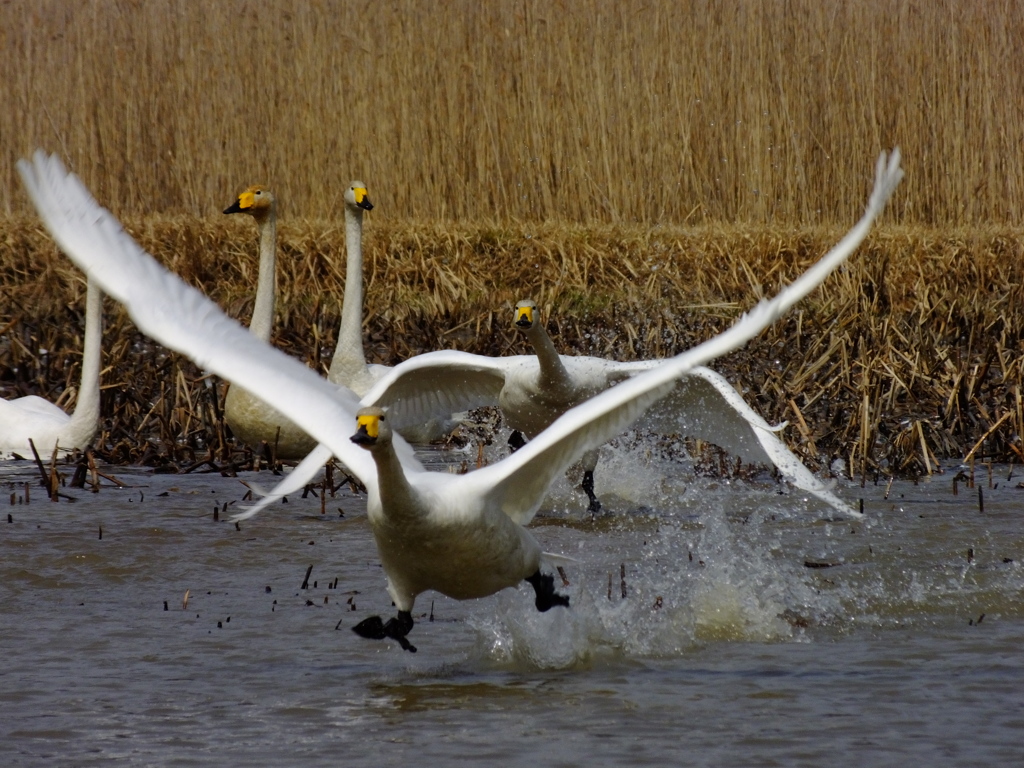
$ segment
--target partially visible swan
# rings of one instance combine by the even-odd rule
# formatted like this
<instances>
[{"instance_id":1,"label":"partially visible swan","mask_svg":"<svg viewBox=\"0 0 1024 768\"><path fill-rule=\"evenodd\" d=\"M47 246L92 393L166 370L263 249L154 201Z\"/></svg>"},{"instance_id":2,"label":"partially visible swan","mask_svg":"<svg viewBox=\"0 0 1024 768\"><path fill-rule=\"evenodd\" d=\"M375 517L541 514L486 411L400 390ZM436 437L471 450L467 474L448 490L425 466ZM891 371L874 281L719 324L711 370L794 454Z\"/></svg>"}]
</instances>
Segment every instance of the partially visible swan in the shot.
<instances>
[{"instance_id":1,"label":"partially visible swan","mask_svg":"<svg viewBox=\"0 0 1024 768\"><path fill-rule=\"evenodd\" d=\"M345 285L341 319L337 342L327 377L329 381L346 386L361 397L373 384L387 373L390 367L379 365L368 365L365 358L362 333L363 315L363 277L362 226L363 212L373 210L366 186L362 181L353 181L344 194L345 209L346 261Z\"/></svg>"},{"instance_id":2,"label":"partially visible swan","mask_svg":"<svg viewBox=\"0 0 1024 768\"><path fill-rule=\"evenodd\" d=\"M391 366L366 363L362 333L363 315L363 272L362 229L363 213L373 209L366 186L362 181L355 180L345 192L346 270L342 314L337 343L328 374L328 380L347 387L361 397L377 382L391 372ZM454 424L449 413L437 413L418 422L407 422L399 431L406 440L417 443L428 443L442 437L450 431ZM314 457L321 467L330 457L326 451L319 451Z\"/></svg>"},{"instance_id":3,"label":"partially visible swan","mask_svg":"<svg viewBox=\"0 0 1024 768\"><path fill-rule=\"evenodd\" d=\"M526 580L534 587L540 611L569 601L554 591L552 577L541 573L542 549L524 526L533 518L552 481L587 450L592 450L636 421L646 410L674 390L676 380L696 367L747 342L822 282L860 243L901 177L898 150L887 161L883 153L878 162L875 188L862 221L829 253L771 301L762 301L727 331L570 409L533 440L504 460L464 475L424 471L401 438L392 434L386 410L360 407L354 394L343 388L340 392L305 366L247 333L206 298L160 266L125 233L114 217L94 200L76 176L68 174L59 159L37 152L32 163L20 161L17 167L44 222L64 252L123 304L144 333L191 358L196 364L242 384L263 399L281 403L284 413L326 445L368 488L368 514L398 615L385 623L375 615L353 628L364 637L395 638L406 650L415 650L406 637L414 624L411 613L416 595L430 588L459 599L484 596ZM357 424L355 446L349 436L353 419Z\"/></svg>"},{"instance_id":4,"label":"partially visible swan","mask_svg":"<svg viewBox=\"0 0 1024 768\"><path fill-rule=\"evenodd\" d=\"M38 396L27 396L11 400L0 399L0 457L15 453L22 456L31 456L30 438L40 455L48 457L56 446L62 451L87 448L95 435L100 411L100 379L102 328L102 293L99 284L89 277L87 284L85 322L81 383L76 399L74 412L70 416L58 406Z\"/></svg>"},{"instance_id":5,"label":"partially visible swan","mask_svg":"<svg viewBox=\"0 0 1024 768\"><path fill-rule=\"evenodd\" d=\"M253 448L257 448L262 441L276 448L276 458L281 459L298 459L308 454L316 445L316 441L273 406L254 396L240 386L229 386L224 405L224 417L237 439ZM247 188L223 213L227 214L244 213L252 216L257 223L260 235L257 289L250 326L251 333L263 341L269 343L273 326L276 294L276 201L272 192L263 185L254 185Z\"/></svg>"}]
</instances>

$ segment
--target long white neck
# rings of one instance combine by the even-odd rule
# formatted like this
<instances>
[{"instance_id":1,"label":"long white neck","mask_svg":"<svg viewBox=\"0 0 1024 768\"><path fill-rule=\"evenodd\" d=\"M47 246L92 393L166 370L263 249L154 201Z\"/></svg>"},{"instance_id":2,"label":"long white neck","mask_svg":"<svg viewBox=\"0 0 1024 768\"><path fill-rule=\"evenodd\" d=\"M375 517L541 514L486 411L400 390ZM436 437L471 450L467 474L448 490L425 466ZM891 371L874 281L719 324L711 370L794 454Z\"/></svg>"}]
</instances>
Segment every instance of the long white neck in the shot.
<instances>
[{"instance_id":1,"label":"long white neck","mask_svg":"<svg viewBox=\"0 0 1024 768\"><path fill-rule=\"evenodd\" d=\"M86 448L91 441L96 432L100 409L100 377L103 322L102 310L103 296L98 284L90 277L87 284L85 327L82 366L82 377L74 412L64 429L64 433L59 439L59 443L62 448Z\"/></svg>"},{"instance_id":2,"label":"long white neck","mask_svg":"<svg viewBox=\"0 0 1024 768\"><path fill-rule=\"evenodd\" d=\"M362 211L345 205L347 263L342 314L337 344L328 375L329 381L346 385L354 389L361 381L369 378L363 347L362 334L363 307ZM357 394L364 394L356 389Z\"/></svg>"},{"instance_id":3,"label":"long white neck","mask_svg":"<svg viewBox=\"0 0 1024 768\"><path fill-rule=\"evenodd\" d=\"M389 442L372 447L371 451L377 470L377 491L380 497L382 510L389 523L400 523L403 517L415 518L421 516L421 501L407 479L404 469L392 443Z\"/></svg>"},{"instance_id":4,"label":"long white neck","mask_svg":"<svg viewBox=\"0 0 1024 768\"><path fill-rule=\"evenodd\" d=\"M546 391L556 391L561 388L571 386L571 381L560 356L545 329L539 323L535 323L525 332L533 348L538 359L539 367L539 385Z\"/></svg>"},{"instance_id":5,"label":"long white neck","mask_svg":"<svg viewBox=\"0 0 1024 768\"><path fill-rule=\"evenodd\" d=\"M276 288L276 214L272 208L265 217L258 221L260 236L259 268L257 290L250 327L250 331L260 339L269 342L273 326Z\"/></svg>"}]
</instances>

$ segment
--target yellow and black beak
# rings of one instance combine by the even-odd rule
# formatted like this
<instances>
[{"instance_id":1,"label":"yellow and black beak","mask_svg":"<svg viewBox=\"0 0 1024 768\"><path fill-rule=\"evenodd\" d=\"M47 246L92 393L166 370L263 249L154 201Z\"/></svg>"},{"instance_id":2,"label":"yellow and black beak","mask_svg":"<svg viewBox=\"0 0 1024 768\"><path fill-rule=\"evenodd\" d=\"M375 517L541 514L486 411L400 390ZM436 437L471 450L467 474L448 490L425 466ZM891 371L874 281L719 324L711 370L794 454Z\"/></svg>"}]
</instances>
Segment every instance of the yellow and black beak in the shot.
<instances>
[{"instance_id":1,"label":"yellow and black beak","mask_svg":"<svg viewBox=\"0 0 1024 768\"><path fill-rule=\"evenodd\" d=\"M514 323L517 327L525 329L531 328L534 322L533 307L529 306L521 306L516 309L516 316Z\"/></svg>"},{"instance_id":2,"label":"yellow and black beak","mask_svg":"<svg viewBox=\"0 0 1024 768\"><path fill-rule=\"evenodd\" d=\"M357 417L357 431L350 439L354 444L367 446L372 445L376 443L379 431L379 421L380 417L374 414L362 415Z\"/></svg>"},{"instance_id":3,"label":"yellow and black beak","mask_svg":"<svg viewBox=\"0 0 1024 768\"><path fill-rule=\"evenodd\" d=\"M367 189L360 187L353 188L353 192L356 203L356 205L364 210L369 211L373 209L373 205L369 199Z\"/></svg>"},{"instance_id":4,"label":"yellow and black beak","mask_svg":"<svg viewBox=\"0 0 1024 768\"><path fill-rule=\"evenodd\" d=\"M228 214L248 212L253 208L255 201L255 197L254 193L250 191L246 191L239 195L238 199L230 206L223 211L224 214Z\"/></svg>"}]
</instances>

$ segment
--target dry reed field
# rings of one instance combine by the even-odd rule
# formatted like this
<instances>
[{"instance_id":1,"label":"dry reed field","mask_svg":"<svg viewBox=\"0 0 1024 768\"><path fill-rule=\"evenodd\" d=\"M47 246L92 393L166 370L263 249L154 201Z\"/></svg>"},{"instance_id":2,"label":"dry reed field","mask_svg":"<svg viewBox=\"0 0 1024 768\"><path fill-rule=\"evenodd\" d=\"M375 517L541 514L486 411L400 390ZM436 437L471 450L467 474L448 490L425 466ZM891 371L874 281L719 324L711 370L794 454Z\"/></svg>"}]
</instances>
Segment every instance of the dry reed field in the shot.
<instances>
[{"instance_id":1,"label":"dry reed field","mask_svg":"<svg viewBox=\"0 0 1024 768\"><path fill-rule=\"evenodd\" d=\"M1020 143L1024 120L1024 71L1013 65L1024 48L1024 6L1015 2L754 0L750 2L463 1L332 2L273 0L194 3L178 0L18 0L0 5L0 43L6 70L0 85L0 207L25 209L13 163L38 146L59 152L116 214L183 213L208 216L235 189L258 180L273 185L290 215L311 219L337 218L343 189L352 177L369 182L386 218L558 220L615 223L783 222L802 225L847 221L862 205L864 171L880 150L902 146L908 178L892 208L900 221L938 226L1019 222L1024 178Z\"/></svg>"},{"instance_id":2,"label":"dry reed field","mask_svg":"<svg viewBox=\"0 0 1024 768\"><path fill-rule=\"evenodd\" d=\"M795 424L786 434L795 449L815 467L841 457L861 473L931 473L941 458L967 457L1021 460L1024 302L1024 246L1016 231L954 232L939 237L929 228L893 227L869 239L849 265L784 320L717 365L767 419ZM724 226L652 231L632 224L579 228L547 223L528 228L412 224L368 231L366 246L367 316L365 331L369 358L391 364L432 349L451 348L492 355L528 351L510 325L514 301L531 295L540 305L556 344L565 351L628 359L674 354L718 332L761 296L794 279L843 233L839 228L763 230ZM216 392L188 362L167 353L138 334L122 311L108 301L101 452L106 460L182 465L206 459L208 449L226 458ZM35 392L54 399L78 383L84 282L34 221L23 217L10 225L1 250L4 292L9 297L0 356L0 373L7 395ZM300 225L281 230L280 314L274 341L292 354L325 371L337 332L343 283L343 231ZM251 309L255 254L254 234L235 222L209 223L181 217L145 217L127 225L143 246L184 278L200 286L231 313L246 320Z\"/></svg>"},{"instance_id":3,"label":"dry reed field","mask_svg":"<svg viewBox=\"0 0 1024 768\"><path fill-rule=\"evenodd\" d=\"M814 467L843 457L858 475L933 472L940 458L1022 460L1021 335L1024 72L1012 64L1024 48L1024 6L1011 2L545 2L131 2L38 2L0 3L0 46L5 62L0 123L0 397L36 393L72 406L80 353L84 283L39 228L13 166L38 146L58 152L147 249L238 317L247 320L256 281L256 235L251 223L219 215L240 188L256 181L271 184L281 202L277 344L316 367L332 352L344 282L343 192L352 177L368 182L375 209L366 219L366 335L370 360L391 363L440 347L495 354L526 351L509 327L510 308L520 297L536 299L561 350L629 359L673 354L721 329L761 295L796 277L861 214L878 151L900 145L907 174L880 226L846 269L747 349L716 364L768 420L790 420L787 440ZM144 340L108 299L101 457L176 467L230 452L219 417L219 391L189 364Z\"/></svg>"}]
</instances>

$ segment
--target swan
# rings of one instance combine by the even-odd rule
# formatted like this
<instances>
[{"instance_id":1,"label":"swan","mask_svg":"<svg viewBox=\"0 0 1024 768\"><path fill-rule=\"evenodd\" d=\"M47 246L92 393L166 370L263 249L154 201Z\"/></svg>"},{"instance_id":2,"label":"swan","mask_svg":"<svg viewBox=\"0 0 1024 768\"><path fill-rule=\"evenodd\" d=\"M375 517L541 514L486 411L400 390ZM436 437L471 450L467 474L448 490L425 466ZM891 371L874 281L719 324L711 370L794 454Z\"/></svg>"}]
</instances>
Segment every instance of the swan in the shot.
<instances>
[{"instance_id":1,"label":"swan","mask_svg":"<svg viewBox=\"0 0 1024 768\"><path fill-rule=\"evenodd\" d=\"M363 277L362 226L363 212L373 209L365 183L357 180L351 183L344 196L345 207L346 269L342 313L337 343L327 376L329 381L346 386L361 397L378 379L387 373L390 367L381 365L368 365L365 358L362 334L363 312Z\"/></svg>"},{"instance_id":2,"label":"swan","mask_svg":"<svg viewBox=\"0 0 1024 768\"><path fill-rule=\"evenodd\" d=\"M254 448L264 442L274 447L277 459L299 459L308 454L316 445L316 441L272 406L240 387L230 386L224 402L224 414L225 420L238 440ZM260 236L257 289L249 332L263 341L269 343L273 326L276 292L276 200L271 190L262 185L253 185L244 190L231 205L224 209L223 214L245 213L253 217L257 224Z\"/></svg>"},{"instance_id":3,"label":"swan","mask_svg":"<svg viewBox=\"0 0 1024 768\"><path fill-rule=\"evenodd\" d=\"M342 313L337 343L328 373L328 381L347 387L361 397L392 370L391 366L366 363L362 333L363 311L363 274L362 229L363 212L373 210L366 186L362 181L352 181L345 193L346 271ZM415 443L429 443L446 435L455 424L449 413L438 413L417 422L406 422L399 431L406 440ZM320 450L315 455L321 466L331 457L326 451Z\"/></svg>"},{"instance_id":4,"label":"swan","mask_svg":"<svg viewBox=\"0 0 1024 768\"><path fill-rule=\"evenodd\" d=\"M364 403L390 406L393 420L399 426L408 419L419 419L434 409L499 405L513 433L509 441L514 451L524 443L522 435L532 439L567 410L626 380L663 363L659 360L620 362L595 357L559 355L538 318L535 302L527 299L516 304L513 325L528 337L536 354L494 358L451 351L422 354L395 368L366 395ZM757 414L723 376L704 366L697 366L678 380L674 392L637 424L641 428L668 434L678 433L712 442L749 463L773 464L790 482L845 514L850 509L813 475L775 434L783 426L773 427ZM594 489L594 471L599 455L595 449L583 455L583 490L587 494L591 513L601 510ZM281 496L275 489L271 494L275 499Z\"/></svg>"},{"instance_id":5,"label":"swan","mask_svg":"<svg viewBox=\"0 0 1024 768\"><path fill-rule=\"evenodd\" d=\"M87 282L85 322L81 382L73 414L69 415L58 406L38 396L27 396L10 400L0 399L0 457L11 454L31 455L30 438L41 455L57 448L62 452L87 448L95 435L100 411L100 378L102 327L102 293L99 284L90 277Z\"/></svg>"},{"instance_id":6,"label":"swan","mask_svg":"<svg viewBox=\"0 0 1024 768\"><path fill-rule=\"evenodd\" d=\"M385 622L376 615L353 627L362 637L395 639L406 650L415 651L407 636L414 625L411 612L417 595L430 588L459 599L481 597L526 581L533 587L538 610L568 605L568 598L555 592L552 577L540 570L545 554L525 526L536 513L551 483L576 459L622 431L675 388L677 378L747 342L820 284L862 241L902 175L898 150L878 158L875 187L862 220L836 247L771 301L761 301L725 332L618 385L563 413L554 423L506 459L464 475L426 471L412 455L409 445L392 429L388 412L378 406L362 406L350 390L337 388L305 366L246 332L197 290L183 283L146 254L57 157L37 151L32 161L20 160L17 167L45 224L64 252L125 307L141 331L204 367L239 383L260 398L280 403L283 412L334 452L368 489L368 516L398 615Z\"/></svg>"}]
</instances>

